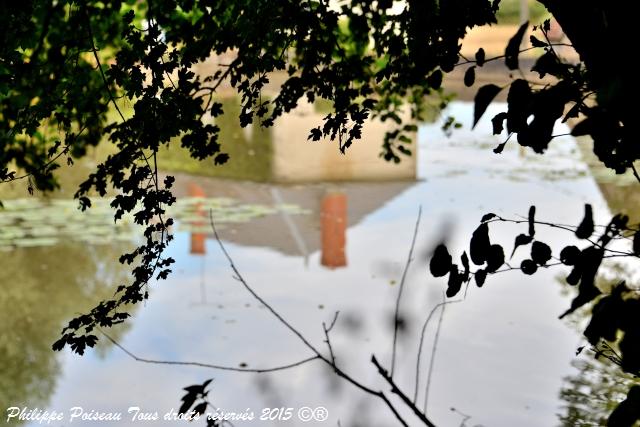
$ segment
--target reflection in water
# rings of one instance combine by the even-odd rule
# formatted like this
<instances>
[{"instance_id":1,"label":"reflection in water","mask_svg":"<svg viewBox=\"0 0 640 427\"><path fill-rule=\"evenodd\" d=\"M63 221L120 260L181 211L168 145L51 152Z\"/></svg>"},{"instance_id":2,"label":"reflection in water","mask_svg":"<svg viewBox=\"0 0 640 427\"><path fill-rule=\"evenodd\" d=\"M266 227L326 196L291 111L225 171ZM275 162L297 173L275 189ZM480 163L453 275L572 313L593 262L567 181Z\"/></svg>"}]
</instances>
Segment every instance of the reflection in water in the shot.
<instances>
[{"instance_id":1,"label":"reflection in water","mask_svg":"<svg viewBox=\"0 0 640 427\"><path fill-rule=\"evenodd\" d=\"M391 353L390 319L400 278L419 204L423 207L423 223L415 253L423 253L442 237L443 219L452 225L449 240L452 252L462 253L482 214L491 211L508 216L526 213L532 202L541 214L562 223L579 223L584 201L592 203L597 220L610 215L592 179L584 174L560 175L559 171L582 170L585 165L572 154L576 145L569 139L557 137L543 162L508 145L500 157L487 150L502 141L491 135L491 123L480 121L475 131L459 131L452 140L443 138L438 125L420 128L421 181L290 185L210 179L178 174L174 189L179 201L175 239L167 254L176 259L175 273L165 282L151 286L151 299L138 312L118 341L138 356L166 360L191 361L257 368L281 365L310 357L305 347L238 286L212 238L206 217L212 208L222 236L239 269L257 291L312 342L323 348L322 322L330 322L336 310L342 313L331 335L340 366L373 389L389 389L369 362L373 353L382 363L389 364ZM325 366L312 363L288 371L259 375L145 364L133 361L117 348L106 349L102 360L92 351L81 358L69 355L57 359L49 350L63 320L106 295L124 274L115 260L124 248L73 243L42 248L13 249L0 261L3 283L11 284L0 297L3 366L0 402L62 410L78 405L88 409L124 411L132 405L163 413L179 405L183 387L214 377L211 399L227 411L255 410L272 405L289 407L324 406L330 411L326 425L387 427L396 423L385 407L333 375ZM571 364L581 334L556 319L572 299L552 285L556 271L540 271L528 280L517 274L496 275L480 290L470 286L465 302L448 306L439 335L437 361L429 390L429 415L441 426L460 426L461 416L450 407L472 416L467 425L535 427L553 425L566 403L558 395L563 378L576 373ZM417 257L407 275L401 310L406 328L399 341L396 380L403 389L414 391L416 352L421 326L432 307L439 302L446 284L425 274L426 261ZM472 121L472 104L454 104L452 114L462 121ZM491 237L505 244L511 243L516 230L496 227ZM566 237L545 229L536 232L556 248ZM435 324L429 324L424 347L429 350L435 338ZM299 426L299 421L236 425ZM430 351L424 351L421 366L429 366ZM424 401L425 383L418 388L418 402ZM496 104L486 117L503 108ZM136 426L140 423L123 422L117 425ZM379 265L392 266L380 274Z\"/></svg>"},{"instance_id":2,"label":"reflection in water","mask_svg":"<svg viewBox=\"0 0 640 427\"><path fill-rule=\"evenodd\" d=\"M577 370L576 374L566 377L564 385L560 392L560 397L564 401L563 412L558 417L563 427L589 426L601 426L606 425L606 420L618 403L625 399L632 381L632 376L621 372L620 368L605 361L595 360L592 355L587 355L580 359L572 362L572 366Z\"/></svg>"},{"instance_id":3,"label":"reflection in water","mask_svg":"<svg viewBox=\"0 0 640 427\"><path fill-rule=\"evenodd\" d=\"M206 251L205 243L206 239L206 233L194 231L190 233L190 254L195 255L204 255ZM206 226L206 221L207 213L204 209L201 203L196 203L194 207L194 214L196 218L192 225L197 229L204 229ZM201 187L194 183L189 184L189 196L193 198L204 198L205 194Z\"/></svg>"},{"instance_id":4,"label":"reflection in water","mask_svg":"<svg viewBox=\"0 0 640 427\"><path fill-rule=\"evenodd\" d=\"M559 394L563 402L558 417L562 427L606 425L606 421L617 404L625 399L630 388L634 382L633 376L622 371L620 367L603 357L596 359L588 343L584 343L585 347L578 358L571 363L575 371L563 379L564 382ZM632 288L638 288L636 264L631 260L622 260L615 262L605 262L596 280L596 286L607 295L622 280L626 281L627 285ZM591 318L591 307L583 307L575 312L570 318L564 321L581 335ZM562 276L557 279L564 291L572 292L572 286L568 285Z\"/></svg>"},{"instance_id":5,"label":"reflection in water","mask_svg":"<svg viewBox=\"0 0 640 427\"><path fill-rule=\"evenodd\" d=\"M321 204L321 231L322 249L321 264L326 267L333 268L343 267L347 265L346 254L347 205L347 197L345 193L333 191L326 194L323 198Z\"/></svg>"},{"instance_id":6,"label":"reflection in water","mask_svg":"<svg viewBox=\"0 0 640 427\"><path fill-rule=\"evenodd\" d=\"M309 131L322 123L327 113L319 111L310 104L302 104L283 119L277 120L275 127L263 128L256 122L244 128L240 127L238 117L241 109L239 96L219 99L225 113L215 119L215 125L219 126L222 150L230 155L230 161L222 166L214 166L211 159L200 161L191 159L188 150L181 148L178 139L159 152L159 164L163 170L196 174L201 176L231 178L263 182L300 182L372 180L376 181L393 180L414 180L416 175L417 156L405 157L400 165L386 161L379 156L385 132L394 130L396 125L390 121L383 123L378 120L370 120L365 124L362 140L351 145L348 155L343 155L338 149L337 141L308 141Z\"/></svg>"},{"instance_id":7,"label":"reflection in water","mask_svg":"<svg viewBox=\"0 0 640 427\"><path fill-rule=\"evenodd\" d=\"M124 243L111 246L89 246L72 243L61 243L54 246L18 249L4 253L0 265L0 281L3 285L0 296L0 404L28 405L32 406L46 405L54 391L59 374L61 353L52 352L51 345L59 336L62 326L78 312L92 308L96 301L110 297L117 284L127 279L128 272L118 263L113 261L124 251L130 249ZM110 333L119 338L131 324L115 328ZM100 351L105 351L106 342L99 342Z\"/></svg>"}]
</instances>

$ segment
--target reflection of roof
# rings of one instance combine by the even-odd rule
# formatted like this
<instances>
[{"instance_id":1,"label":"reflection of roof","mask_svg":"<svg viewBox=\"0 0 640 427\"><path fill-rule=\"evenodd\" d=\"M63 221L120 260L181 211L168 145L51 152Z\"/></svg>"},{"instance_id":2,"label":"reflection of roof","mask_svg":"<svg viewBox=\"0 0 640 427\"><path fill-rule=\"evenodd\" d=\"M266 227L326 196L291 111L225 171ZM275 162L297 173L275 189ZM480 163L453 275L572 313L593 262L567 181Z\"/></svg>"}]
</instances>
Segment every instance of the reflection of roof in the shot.
<instances>
[{"instance_id":1,"label":"reflection of roof","mask_svg":"<svg viewBox=\"0 0 640 427\"><path fill-rule=\"evenodd\" d=\"M222 197L231 198L240 203L246 203L266 205L292 204L311 212L311 214L293 215L281 214L264 216L253 219L250 226L243 224L228 224L220 234L228 241L245 246L260 247L269 247L287 255L304 256L321 249L320 226L320 213L323 196L331 191L342 191L347 197L347 226L351 227L359 223L363 218L414 185L416 181L376 182L322 183L299 185L292 185L239 181L178 174L171 174L176 176L173 192L177 198L189 196L189 187L195 184L202 189L206 197Z\"/></svg>"}]
</instances>

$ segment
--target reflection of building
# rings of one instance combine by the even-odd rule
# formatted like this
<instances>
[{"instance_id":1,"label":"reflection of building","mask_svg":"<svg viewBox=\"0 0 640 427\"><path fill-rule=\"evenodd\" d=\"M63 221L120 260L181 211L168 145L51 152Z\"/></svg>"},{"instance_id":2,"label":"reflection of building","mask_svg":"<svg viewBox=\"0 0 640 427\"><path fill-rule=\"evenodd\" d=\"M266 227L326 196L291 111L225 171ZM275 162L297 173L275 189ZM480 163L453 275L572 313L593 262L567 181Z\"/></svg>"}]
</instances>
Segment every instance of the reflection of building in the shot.
<instances>
[{"instance_id":1,"label":"reflection of building","mask_svg":"<svg viewBox=\"0 0 640 427\"><path fill-rule=\"evenodd\" d=\"M277 122L273 130L272 180L280 182L302 182L358 180L379 181L405 179L416 179L416 139L414 134L411 142L406 146L414 153L411 157L403 156L399 164L384 160L380 155L385 134L399 128L391 119L384 123L377 120L369 120L365 122L361 139L354 141L344 154L340 153L338 141L322 140L316 142L308 140L310 129L323 125L323 119L328 112L318 111L318 107L304 102L297 109Z\"/></svg>"},{"instance_id":2,"label":"reflection of building","mask_svg":"<svg viewBox=\"0 0 640 427\"><path fill-rule=\"evenodd\" d=\"M416 134L407 134L410 139L402 144L415 154L411 156L401 156L402 161L398 164L383 159L380 155L385 135L398 129L399 125L392 121L369 120L365 122L361 139L354 141L343 155L339 149L339 142L328 140L312 141L308 140L311 129L324 125L323 119L330 111L330 104L310 104L301 100L301 105L284 117L277 119L273 127L262 128L256 123L241 129L238 119L240 112L239 98L231 97L220 100L225 114L212 120L220 129L219 139L223 151L230 155L230 161L223 165L214 166L212 160L199 161L191 159L188 151L181 148L178 139L159 151L159 163L164 170L178 171L201 175L260 181L285 182L354 181L414 180L416 176ZM407 106L404 115L407 120L409 115Z\"/></svg>"},{"instance_id":3,"label":"reflection of building","mask_svg":"<svg viewBox=\"0 0 640 427\"><path fill-rule=\"evenodd\" d=\"M345 193L336 191L331 191L324 196L321 203L321 239L322 249L321 264L327 267L332 268L342 267L347 265L346 256L346 242L347 216L347 198Z\"/></svg>"},{"instance_id":4,"label":"reflection of building","mask_svg":"<svg viewBox=\"0 0 640 427\"><path fill-rule=\"evenodd\" d=\"M368 183L364 182L342 183L338 186L328 183L297 185L271 184L227 180L185 175L177 175L173 190L177 198L193 196L194 183L200 188L201 193L207 197L220 197L231 198L240 203L268 205L293 204L312 213L294 216L282 210L278 215L268 215L253 219L250 226L243 224L226 224L222 234L225 240L245 246L260 247L268 247L287 255L307 257L312 253L323 250L322 263L332 269L347 263L345 248L347 227L356 226L363 218L372 213L400 194L413 186L414 182L410 181ZM203 239L201 245L204 249L204 238L212 239L211 233L204 236L201 232L192 234L192 251L196 240Z\"/></svg>"},{"instance_id":5,"label":"reflection of building","mask_svg":"<svg viewBox=\"0 0 640 427\"><path fill-rule=\"evenodd\" d=\"M206 253L206 234L201 232L192 232L190 235L190 254L203 255ZM204 198L205 194L201 187L195 183L190 183L188 190L189 197L200 198ZM202 207L199 204L196 208L196 216L202 217L202 221L200 221L195 225L202 227L206 224L206 213Z\"/></svg>"}]
</instances>

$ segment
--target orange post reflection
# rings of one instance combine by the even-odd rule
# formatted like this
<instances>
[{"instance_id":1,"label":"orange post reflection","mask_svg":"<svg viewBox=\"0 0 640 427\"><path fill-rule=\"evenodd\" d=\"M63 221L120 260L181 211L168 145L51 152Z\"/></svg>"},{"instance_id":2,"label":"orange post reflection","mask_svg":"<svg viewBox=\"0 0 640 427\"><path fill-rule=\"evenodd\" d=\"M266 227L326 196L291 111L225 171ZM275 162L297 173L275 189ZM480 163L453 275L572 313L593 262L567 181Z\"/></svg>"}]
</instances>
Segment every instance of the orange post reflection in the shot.
<instances>
[{"instance_id":1,"label":"orange post reflection","mask_svg":"<svg viewBox=\"0 0 640 427\"><path fill-rule=\"evenodd\" d=\"M202 255L206 254L206 233L196 232L192 232L190 235L190 254ZM205 197L204 191L201 187L194 183L189 183L188 193L190 197L201 198ZM203 221L198 221L192 224L195 227L199 228L204 227L206 214L201 203L197 203L195 206L195 213L198 217L202 217Z\"/></svg>"},{"instance_id":2,"label":"orange post reflection","mask_svg":"<svg viewBox=\"0 0 640 427\"><path fill-rule=\"evenodd\" d=\"M321 239L322 249L321 264L326 267L333 268L343 267L347 265L346 256L347 201L346 194L339 192L333 192L325 195L322 200L321 207Z\"/></svg>"}]
</instances>

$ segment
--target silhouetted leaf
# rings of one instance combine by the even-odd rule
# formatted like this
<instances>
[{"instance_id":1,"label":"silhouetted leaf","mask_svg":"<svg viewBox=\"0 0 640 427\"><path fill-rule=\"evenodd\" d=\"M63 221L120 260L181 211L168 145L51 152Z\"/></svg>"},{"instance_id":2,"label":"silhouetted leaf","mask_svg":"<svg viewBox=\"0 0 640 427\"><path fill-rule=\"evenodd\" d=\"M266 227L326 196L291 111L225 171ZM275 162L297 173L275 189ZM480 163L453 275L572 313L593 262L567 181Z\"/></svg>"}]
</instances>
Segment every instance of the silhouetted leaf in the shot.
<instances>
[{"instance_id":1,"label":"silhouetted leaf","mask_svg":"<svg viewBox=\"0 0 640 427\"><path fill-rule=\"evenodd\" d=\"M576 264L570 273L565 280L568 284L572 286L576 286L579 282L582 276L582 267L580 264Z\"/></svg>"},{"instance_id":2,"label":"silhouetted leaf","mask_svg":"<svg viewBox=\"0 0 640 427\"><path fill-rule=\"evenodd\" d=\"M534 65L531 70L538 73L540 78L544 78L546 74L553 75L551 76L559 77L566 71L566 67L558 61L558 59L554 53L549 51L539 57Z\"/></svg>"},{"instance_id":3,"label":"silhouetted leaf","mask_svg":"<svg viewBox=\"0 0 640 427\"><path fill-rule=\"evenodd\" d=\"M435 89L439 89L441 87L443 78L443 72L438 69L431 73L427 79L429 86Z\"/></svg>"},{"instance_id":4,"label":"silhouetted leaf","mask_svg":"<svg viewBox=\"0 0 640 427\"><path fill-rule=\"evenodd\" d=\"M505 258L503 248L499 245L495 244L490 246L490 248L487 259L487 265L486 269L488 273L492 273L498 270L504 263Z\"/></svg>"},{"instance_id":5,"label":"silhouetted leaf","mask_svg":"<svg viewBox=\"0 0 640 427\"><path fill-rule=\"evenodd\" d=\"M208 404L205 400L194 407L193 412L199 416L200 416L205 413Z\"/></svg>"},{"instance_id":6,"label":"silhouetted leaf","mask_svg":"<svg viewBox=\"0 0 640 427\"><path fill-rule=\"evenodd\" d=\"M229 155L226 153L220 153L216 155L214 159L214 164L217 165L221 165L226 163L229 159Z\"/></svg>"},{"instance_id":7,"label":"silhouetted leaf","mask_svg":"<svg viewBox=\"0 0 640 427\"><path fill-rule=\"evenodd\" d=\"M490 220L496 217L497 216L493 213L488 213L482 216L481 222L485 222Z\"/></svg>"},{"instance_id":8,"label":"silhouetted leaf","mask_svg":"<svg viewBox=\"0 0 640 427\"><path fill-rule=\"evenodd\" d=\"M446 292L446 296L450 298L456 295L460 291L462 283L462 278L459 272L456 264L452 264L449 274L448 284Z\"/></svg>"},{"instance_id":9,"label":"silhouetted leaf","mask_svg":"<svg viewBox=\"0 0 640 427\"><path fill-rule=\"evenodd\" d=\"M562 121L562 123L566 123L570 118L575 118L579 117L580 110L583 104L579 103L575 103L569 110L565 115Z\"/></svg>"},{"instance_id":10,"label":"silhouetted leaf","mask_svg":"<svg viewBox=\"0 0 640 427\"><path fill-rule=\"evenodd\" d=\"M530 42L533 47L546 47L548 43L541 41L533 35L531 35L530 38Z\"/></svg>"},{"instance_id":11,"label":"silhouetted leaf","mask_svg":"<svg viewBox=\"0 0 640 427\"><path fill-rule=\"evenodd\" d=\"M630 388L626 399L619 404L610 415L607 421L607 427L633 427L636 422L640 420L640 385L635 385Z\"/></svg>"},{"instance_id":12,"label":"silhouetted leaf","mask_svg":"<svg viewBox=\"0 0 640 427\"><path fill-rule=\"evenodd\" d=\"M501 143L493 149L493 151L495 154L499 154L503 151L507 141Z\"/></svg>"},{"instance_id":13,"label":"silhouetted leaf","mask_svg":"<svg viewBox=\"0 0 640 427\"><path fill-rule=\"evenodd\" d=\"M633 251L635 255L640 255L640 232L636 231L633 238Z\"/></svg>"},{"instance_id":14,"label":"silhouetted leaf","mask_svg":"<svg viewBox=\"0 0 640 427\"><path fill-rule=\"evenodd\" d=\"M528 232L529 236L534 237L535 233L535 213L536 209L535 206L531 206L529 210L528 217Z\"/></svg>"},{"instance_id":15,"label":"silhouetted leaf","mask_svg":"<svg viewBox=\"0 0 640 427\"><path fill-rule=\"evenodd\" d=\"M444 244L439 244L436 248L432 257L429 265L431 274L435 277L440 277L444 276L449 273L452 263L452 258Z\"/></svg>"},{"instance_id":16,"label":"silhouetted leaf","mask_svg":"<svg viewBox=\"0 0 640 427\"><path fill-rule=\"evenodd\" d=\"M482 269L480 269L475 272L474 276L475 278L476 284L478 287L482 287L485 282L487 274L486 270Z\"/></svg>"},{"instance_id":17,"label":"silhouetted leaf","mask_svg":"<svg viewBox=\"0 0 640 427\"><path fill-rule=\"evenodd\" d=\"M474 84L475 80L475 68L476 67L472 66L470 68L469 66L465 72L463 81L464 81L465 86L470 87Z\"/></svg>"},{"instance_id":18,"label":"silhouetted leaf","mask_svg":"<svg viewBox=\"0 0 640 427\"><path fill-rule=\"evenodd\" d=\"M571 307L559 317L562 318L591 301L602 293L594 284L596 275L602 260L604 253L604 249L591 246L582 251L580 262L574 269L581 268L580 282L578 288L578 295L572 300Z\"/></svg>"},{"instance_id":19,"label":"silhouetted leaf","mask_svg":"<svg viewBox=\"0 0 640 427\"><path fill-rule=\"evenodd\" d=\"M576 264L579 260L581 253L580 249L575 246L565 246L560 253L560 259L563 264L571 266Z\"/></svg>"},{"instance_id":20,"label":"silhouetted leaf","mask_svg":"<svg viewBox=\"0 0 640 427\"><path fill-rule=\"evenodd\" d=\"M487 84L489 85L482 86L477 92L474 99L474 117L473 126L474 128L490 104L496 96L502 89L498 86L493 84Z\"/></svg>"},{"instance_id":21,"label":"silhouetted leaf","mask_svg":"<svg viewBox=\"0 0 640 427\"><path fill-rule=\"evenodd\" d=\"M519 68L519 63L518 58L520 49L524 35L527 30L529 22L527 21L520 26L518 30L515 34L509 41L505 50L505 64L510 70L514 70Z\"/></svg>"},{"instance_id":22,"label":"silhouetted leaf","mask_svg":"<svg viewBox=\"0 0 640 427\"><path fill-rule=\"evenodd\" d=\"M461 257L461 261L464 269L464 272L462 276L462 280L466 282L468 279L469 281L470 269L469 260L467 255L464 251Z\"/></svg>"},{"instance_id":23,"label":"silhouetted leaf","mask_svg":"<svg viewBox=\"0 0 640 427\"><path fill-rule=\"evenodd\" d=\"M585 213L584 217L582 221L578 227L575 232L576 237L583 239L587 239L593 234L594 230L594 226L592 208L591 204L585 204Z\"/></svg>"},{"instance_id":24,"label":"silhouetted leaf","mask_svg":"<svg viewBox=\"0 0 640 427\"><path fill-rule=\"evenodd\" d=\"M522 234L521 234L516 237L514 244L514 248L510 257L511 259L515 253L516 249L520 246L530 244L533 238L533 237L528 235Z\"/></svg>"},{"instance_id":25,"label":"silhouetted leaf","mask_svg":"<svg viewBox=\"0 0 640 427\"><path fill-rule=\"evenodd\" d=\"M507 112L501 112L492 118L491 123L492 121L493 133L495 135L497 135L501 134L504 129L504 121L507 117Z\"/></svg>"},{"instance_id":26,"label":"silhouetted leaf","mask_svg":"<svg viewBox=\"0 0 640 427\"><path fill-rule=\"evenodd\" d=\"M617 331L620 323L619 317L623 310L624 302L621 295L628 290L624 282L620 282L612 291L611 294L600 299L595 305L592 310L592 315L589 323L584 332L585 336L592 345L597 345L601 338L612 342L616 340Z\"/></svg>"},{"instance_id":27,"label":"silhouetted leaf","mask_svg":"<svg viewBox=\"0 0 640 427\"><path fill-rule=\"evenodd\" d=\"M536 263L532 260L530 259L526 259L522 261L520 268L523 273L528 275L532 275L537 271L538 267Z\"/></svg>"},{"instance_id":28,"label":"silhouetted leaf","mask_svg":"<svg viewBox=\"0 0 640 427\"><path fill-rule=\"evenodd\" d=\"M491 246L488 233L488 225L485 223L483 223L475 230L472 236L470 243L470 256L473 263L477 265L483 265L488 256L489 252Z\"/></svg>"},{"instance_id":29,"label":"silhouetted leaf","mask_svg":"<svg viewBox=\"0 0 640 427\"><path fill-rule=\"evenodd\" d=\"M486 56L485 52L483 48L479 48L475 55L476 62L479 67L481 67L484 65Z\"/></svg>"},{"instance_id":30,"label":"silhouetted leaf","mask_svg":"<svg viewBox=\"0 0 640 427\"><path fill-rule=\"evenodd\" d=\"M531 259L539 265L543 266L551 259L552 253L550 247L544 243L539 241L534 241L531 248Z\"/></svg>"},{"instance_id":31,"label":"silhouetted leaf","mask_svg":"<svg viewBox=\"0 0 640 427\"><path fill-rule=\"evenodd\" d=\"M510 86L507 98L508 111L507 112L507 130L509 133L520 132L528 126L527 119L531 114L531 89L528 82L523 79L516 79Z\"/></svg>"},{"instance_id":32,"label":"silhouetted leaf","mask_svg":"<svg viewBox=\"0 0 640 427\"><path fill-rule=\"evenodd\" d=\"M182 402L183 402L178 410L178 414L183 414L187 413L195 401L197 397L197 394L193 393L187 393L184 397L183 395Z\"/></svg>"}]
</instances>

